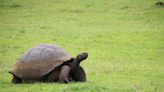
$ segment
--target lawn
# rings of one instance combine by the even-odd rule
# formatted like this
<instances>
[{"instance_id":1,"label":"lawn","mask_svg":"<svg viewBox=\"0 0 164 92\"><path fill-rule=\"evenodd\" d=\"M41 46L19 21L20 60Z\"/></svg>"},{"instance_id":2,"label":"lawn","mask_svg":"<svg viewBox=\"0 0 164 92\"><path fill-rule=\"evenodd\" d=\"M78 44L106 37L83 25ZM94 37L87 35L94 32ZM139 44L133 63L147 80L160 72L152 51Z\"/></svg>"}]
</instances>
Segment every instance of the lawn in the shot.
<instances>
[{"instance_id":1,"label":"lawn","mask_svg":"<svg viewBox=\"0 0 164 92\"><path fill-rule=\"evenodd\" d=\"M155 3L161 0L0 0L0 72L0 92L164 92L164 6L155 6ZM16 85L11 83L12 76L7 72L13 68L13 66L18 58L27 50L32 47L43 43L50 44L57 44L65 49L74 57L78 54L87 51L89 54L89 58L81 64L85 69L87 76L87 83L72 83L68 84L50 83L37 83L29 84L25 83Z\"/></svg>"}]
</instances>

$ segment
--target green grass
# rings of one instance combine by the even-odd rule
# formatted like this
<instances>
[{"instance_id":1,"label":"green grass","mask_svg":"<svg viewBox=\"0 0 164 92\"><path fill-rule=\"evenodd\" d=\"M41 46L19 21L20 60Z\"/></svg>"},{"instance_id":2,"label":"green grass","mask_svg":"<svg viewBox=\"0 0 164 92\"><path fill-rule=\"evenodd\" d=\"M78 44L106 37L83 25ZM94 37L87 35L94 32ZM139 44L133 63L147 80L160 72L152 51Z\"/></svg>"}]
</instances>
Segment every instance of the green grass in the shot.
<instances>
[{"instance_id":1,"label":"green grass","mask_svg":"<svg viewBox=\"0 0 164 92\"><path fill-rule=\"evenodd\" d=\"M164 20L164 8L154 6L155 3L161 0L0 0L0 71L0 92L163 92L164 90ZM89 52L89 57L86 62L81 63L87 74L87 83L72 83L68 84L46 83L22 84L15 85L10 83L12 76L7 72L12 69L17 59L27 50L32 47L42 43L57 44L64 48L73 56L85 51Z\"/></svg>"}]
</instances>

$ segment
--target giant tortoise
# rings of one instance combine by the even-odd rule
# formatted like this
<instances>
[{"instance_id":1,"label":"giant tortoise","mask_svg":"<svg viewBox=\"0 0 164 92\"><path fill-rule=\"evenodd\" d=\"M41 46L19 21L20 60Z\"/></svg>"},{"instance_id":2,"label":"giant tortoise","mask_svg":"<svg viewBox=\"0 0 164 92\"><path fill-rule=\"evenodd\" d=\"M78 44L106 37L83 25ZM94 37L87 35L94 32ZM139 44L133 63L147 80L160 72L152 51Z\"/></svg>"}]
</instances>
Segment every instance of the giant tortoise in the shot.
<instances>
[{"instance_id":1,"label":"giant tortoise","mask_svg":"<svg viewBox=\"0 0 164 92\"><path fill-rule=\"evenodd\" d=\"M75 58L70 55L62 48L56 45L53 45L43 44L34 47L25 52L16 63L13 69L14 70L9 71L13 76L12 83L32 82L37 82L35 81L42 82L53 82L68 83L72 81L86 82L86 75L84 69L80 66L80 62L84 60L88 57L88 53L85 52L76 56L76 58Z\"/></svg>"}]
</instances>

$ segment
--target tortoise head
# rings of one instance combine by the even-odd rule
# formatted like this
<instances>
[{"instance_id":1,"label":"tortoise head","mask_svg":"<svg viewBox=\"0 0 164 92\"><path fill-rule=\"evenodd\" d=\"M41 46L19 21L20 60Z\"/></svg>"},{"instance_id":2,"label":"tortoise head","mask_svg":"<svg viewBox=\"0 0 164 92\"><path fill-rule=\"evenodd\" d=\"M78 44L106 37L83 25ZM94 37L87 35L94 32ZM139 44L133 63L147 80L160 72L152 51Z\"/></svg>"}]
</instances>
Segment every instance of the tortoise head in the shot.
<instances>
[{"instance_id":1,"label":"tortoise head","mask_svg":"<svg viewBox=\"0 0 164 92\"><path fill-rule=\"evenodd\" d=\"M83 52L85 53L82 53L78 55L77 55L76 59L79 61L83 61L84 60L88 57L88 53L87 52Z\"/></svg>"},{"instance_id":2,"label":"tortoise head","mask_svg":"<svg viewBox=\"0 0 164 92\"><path fill-rule=\"evenodd\" d=\"M75 57L77 58L74 58L73 62L72 60L72 69L73 69L78 66L80 65L78 64L82 63L80 62L84 60L88 57L88 53L86 52L79 54Z\"/></svg>"},{"instance_id":3,"label":"tortoise head","mask_svg":"<svg viewBox=\"0 0 164 92\"><path fill-rule=\"evenodd\" d=\"M82 61L86 59L87 59L88 55L88 53L86 52L79 54L75 57L77 58L72 58L68 61L63 64L65 64L69 65L72 69L77 66L79 66L79 65L81 62Z\"/></svg>"}]
</instances>

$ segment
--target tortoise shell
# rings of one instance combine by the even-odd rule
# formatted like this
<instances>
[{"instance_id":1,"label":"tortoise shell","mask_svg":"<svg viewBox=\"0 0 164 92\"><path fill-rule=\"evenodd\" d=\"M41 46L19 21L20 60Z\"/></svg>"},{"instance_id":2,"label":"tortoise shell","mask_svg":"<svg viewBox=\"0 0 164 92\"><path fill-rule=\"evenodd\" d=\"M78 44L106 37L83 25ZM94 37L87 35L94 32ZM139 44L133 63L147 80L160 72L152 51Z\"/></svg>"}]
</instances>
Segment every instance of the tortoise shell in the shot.
<instances>
[{"instance_id":1,"label":"tortoise shell","mask_svg":"<svg viewBox=\"0 0 164 92\"><path fill-rule=\"evenodd\" d=\"M64 63L65 62L69 61L72 57L62 48L56 45L50 45L45 44L37 46L36 46L30 49L23 54L17 62L14 67L14 68L11 72L14 74L18 77L25 80L34 80L39 78L47 74L57 67Z\"/></svg>"}]
</instances>

